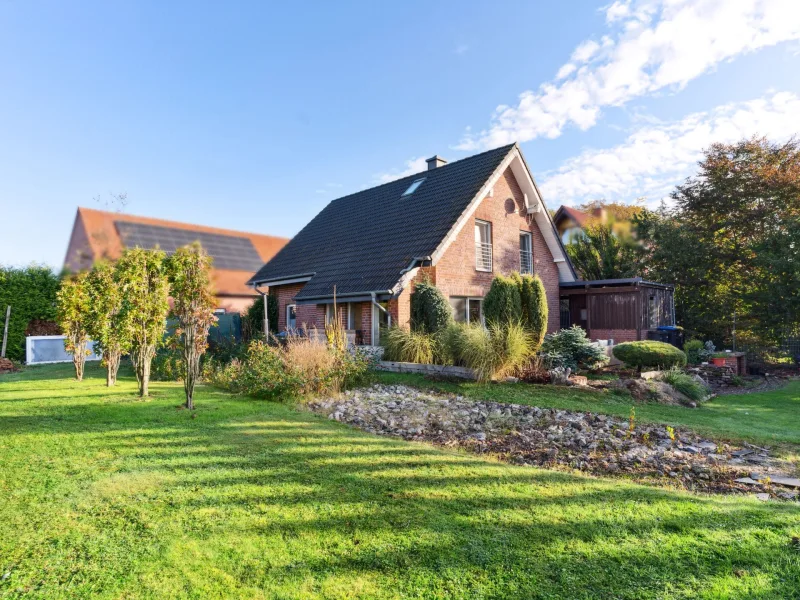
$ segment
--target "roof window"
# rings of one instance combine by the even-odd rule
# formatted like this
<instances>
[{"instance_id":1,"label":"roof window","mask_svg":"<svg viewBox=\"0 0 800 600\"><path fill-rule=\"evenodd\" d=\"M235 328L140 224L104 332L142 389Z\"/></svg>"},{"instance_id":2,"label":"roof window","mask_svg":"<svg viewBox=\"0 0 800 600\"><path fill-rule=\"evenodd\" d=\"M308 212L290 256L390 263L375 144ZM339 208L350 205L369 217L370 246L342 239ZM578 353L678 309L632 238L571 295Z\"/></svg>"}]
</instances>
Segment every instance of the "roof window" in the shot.
<instances>
[{"instance_id":1,"label":"roof window","mask_svg":"<svg viewBox=\"0 0 800 600\"><path fill-rule=\"evenodd\" d=\"M421 178L414 181L409 187L401 196L407 196L413 194L418 188L425 180L425 178Z\"/></svg>"}]
</instances>

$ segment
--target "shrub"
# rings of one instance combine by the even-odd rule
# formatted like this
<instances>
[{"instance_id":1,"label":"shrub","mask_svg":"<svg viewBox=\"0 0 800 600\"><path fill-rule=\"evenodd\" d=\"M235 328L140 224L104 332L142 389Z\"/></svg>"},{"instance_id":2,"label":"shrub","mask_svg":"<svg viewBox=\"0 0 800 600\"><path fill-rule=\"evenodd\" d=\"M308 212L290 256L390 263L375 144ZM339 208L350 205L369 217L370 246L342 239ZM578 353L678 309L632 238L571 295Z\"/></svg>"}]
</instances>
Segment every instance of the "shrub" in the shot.
<instances>
[{"instance_id":1,"label":"shrub","mask_svg":"<svg viewBox=\"0 0 800 600\"><path fill-rule=\"evenodd\" d=\"M89 287L86 273L63 279L57 295L58 303L58 322L65 335L64 345L66 352L72 355L77 380L82 382L86 357L92 352L88 347L88 331L90 300L88 291Z\"/></svg>"},{"instance_id":2,"label":"shrub","mask_svg":"<svg viewBox=\"0 0 800 600\"><path fill-rule=\"evenodd\" d=\"M242 329L243 335L248 342L257 339L264 339L263 322L264 324L264 303L263 296L259 295L249 307L242 317ZM279 311L277 297L267 294L268 314L270 332L274 334L278 333L278 315Z\"/></svg>"},{"instance_id":3,"label":"shrub","mask_svg":"<svg viewBox=\"0 0 800 600\"><path fill-rule=\"evenodd\" d=\"M568 329L564 329L546 336L541 346L540 350L543 360L549 369L563 368L569 368L574 372L581 368L594 369L607 362L608 358L602 348L590 341L586 336L586 332L580 327L576 325Z\"/></svg>"},{"instance_id":4,"label":"shrub","mask_svg":"<svg viewBox=\"0 0 800 600\"><path fill-rule=\"evenodd\" d=\"M384 342L384 360L425 364L433 364L436 356L436 340L433 335L422 331L415 331L395 326L388 329L382 338Z\"/></svg>"},{"instance_id":5,"label":"shrub","mask_svg":"<svg viewBox=\"0 0 800 600\"><path fill-rule=\"evenodd\" d=\"M483 382L508 375L521 368L531 356L533 345L529 335L519 323L503 325L492 323L487 329L477 324L461 325L459 333L452 332L451 337L452 348L450 352L458 357L456 362L472 369L475 373L477 380Z\"/></svg>"},{"instance_id":6,"label":"shrub","mask_svg":"<svg viewBox=\"0 0 800 600\"><path fill-rule=\"evenodd\" d=\"M521 275L514 273L513 277L517 283L520 291L522 324L530 334L536 350L540 347L546 334L548 317L548 308L545 288L539 276Z\"/></svg>"},{"instance_id":7,"label":"shrub","mask_svg":"<svg viewBox=\"0 0 800 600\"><path fill-rule=\"evenodd\" d=\"M453 322L452 309L448 301L439 289L426 280L415 285L414 291L410 298L411 322L412 331L419 332L436 333L446 328Z\"/></svg>"},{"instance_id":8,"label":"shrub","mask_svg":"<svg viewBox=\"0 0 800 600\"><path fill-rule=\"evenodd\" d=\"M150 374L151 380L162 381L179 381L183 379L183 372L181 354L175 346L161 348L157 351L152 361Z\"/></svg>"},{"instance_id":9,"label":"shrub","mask_svg":"<svg viewBox=\"0 0 800 600\"><path fill-rule=\"evenodd\" d=\"M696 401L700 401L706 398L710 394L707 386L697 379L675 367L673 367L661 374L659 379L668 384L692 400Z\"/></svg>"},{"instance_id":10,"label":"shrub","mask_svg":"<svg viewBox=\"0 0 800 600\"><path fill-rule=\"evenodd\" d=\"M703 342L697 339L693 339L686 342L684 346L684 351L686 355L688 364L696 365L701 363L701 353L704 348Z\"/></svg>"},{"instance_id":11,"label":"shrub","mask_svg":"<svg viewBox=\"0 0 800 600\"><path fill-rule=\"evenodd\" d=\"M369 356L362 352L340 352L330 349L324 342L292 336L283 347L271 346L259 340L251 342L243 359L233 359L228 365L216 365L204 371L212 383L233 392L266 399L281 400L304 394L317 394L335 392L362 381L370 366Z\"/></svg>"},{"instance_id":12,"label":"shrub","mask_svg":"<svg viewBox=\"0 0 800 600\"><path fill-rule=\"evenodd\" d=\"M7 306L11 306L7 343L7 358L18 361L25 361L25 332L32 320L41 320L51 322L56 319L56 295L59 288L60 278L47 267L35 265L23 268L5 267L0 266L0 337L5 323Z\"/></svg>"},{"instance_id":13,"label":"shrub","mask_svg":"<svg viewBox=\"0 0 800 600\"><path fill-rule=\"evenodd\" d=\"M484 298L483 307L484 316L488 326L493 323L501 325L522 322L522 309L520 291L518 285L512 278L499 275L493 279L490 289Z\"/></svg>"},{"instance_id":14,"label":"shrub","mask_svg":"<svg viewBox=\"0 0 800 600\"><path fill-rule=\"evenodd\" d=\"M668 368L675 366L681 367L686 364L686 355L679 348L663 342L648 340L646 341L628 342L617 345L613 349L614 356L630 367L635 367L639 372L643 367Z\"/></svg>"}]
</instances>

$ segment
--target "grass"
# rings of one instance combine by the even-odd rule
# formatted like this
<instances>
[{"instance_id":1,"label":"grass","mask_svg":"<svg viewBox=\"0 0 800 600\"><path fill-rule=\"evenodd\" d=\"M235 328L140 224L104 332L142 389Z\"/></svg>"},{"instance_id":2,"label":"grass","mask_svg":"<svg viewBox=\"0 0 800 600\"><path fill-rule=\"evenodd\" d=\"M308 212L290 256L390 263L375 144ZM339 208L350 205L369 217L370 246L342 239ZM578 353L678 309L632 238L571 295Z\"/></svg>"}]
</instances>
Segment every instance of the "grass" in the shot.
<instances>
[{"instance_id":1,"label":"grass","mask_svg":"<svg viewBox=\"0 0 800 600\"><path fill-rule=\"evenodd\" d=\"M650 403L636 405L637 421L669 424L676 427L682 426L722 439L743 440L766 444L800 444L800 381L791 381L785 388L759 393L719 396L695 409ZM572 410L602 413L628 418L633 402L630 395L547 385L518 384L486 385L469 382L460 383L431 381L418 374L379 373L378 380L384 383L413 385L419 387L440 389L480 400L515 403Z\"/></svg>"},{"instance_id":2,"label":"grass","mask_svg":"<svg viewBox=\"0 0 800 600\"><path fill-rule=\"evenodd\" d=\"M800 535L800 509L789 504L762 503L747 497L704 497L616 481L502 464L488 459L366 434L284 405L231 396L202 386L196 391L196 412L181 410L181 384L154 382L151 401L136 399L133 378L123 372L118 388L106 390L101 372L92 364L83 383L71 380L68 365L36 367L0 380L0 598L619 598L797 598L800 591L800 552L791 545L791 537Z\"/></svg>"}]
</instances>

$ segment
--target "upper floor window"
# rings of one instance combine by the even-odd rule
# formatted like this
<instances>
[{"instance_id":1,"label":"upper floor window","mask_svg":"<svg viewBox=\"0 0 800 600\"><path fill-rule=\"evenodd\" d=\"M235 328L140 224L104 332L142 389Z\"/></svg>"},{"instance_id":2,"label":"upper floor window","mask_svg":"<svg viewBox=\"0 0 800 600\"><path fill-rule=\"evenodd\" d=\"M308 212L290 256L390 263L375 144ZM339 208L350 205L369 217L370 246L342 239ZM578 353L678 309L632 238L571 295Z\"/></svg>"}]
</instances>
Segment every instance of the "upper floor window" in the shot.
<instances>
[{"instance_id":1,"label":"upper floor window","mask_svg":"<svg viewBox=\"0 0 800 600\"><path fill-rule=\"evenodd\" d=\"M476 270L492 272L492 246L491 223L485 221L475 220L475 227L476 264Z\"/></svg>"},{"instance_id":2,"label":"upper floor window","mask_svg":"<svg viewBox=\"0 0 800 600\"><path fill-rule=\"evenodd\" d=\"M533 274L532 248L532 237L530 232L520 232L520 273L525 274Z\"/></svg>"}]
</instances>

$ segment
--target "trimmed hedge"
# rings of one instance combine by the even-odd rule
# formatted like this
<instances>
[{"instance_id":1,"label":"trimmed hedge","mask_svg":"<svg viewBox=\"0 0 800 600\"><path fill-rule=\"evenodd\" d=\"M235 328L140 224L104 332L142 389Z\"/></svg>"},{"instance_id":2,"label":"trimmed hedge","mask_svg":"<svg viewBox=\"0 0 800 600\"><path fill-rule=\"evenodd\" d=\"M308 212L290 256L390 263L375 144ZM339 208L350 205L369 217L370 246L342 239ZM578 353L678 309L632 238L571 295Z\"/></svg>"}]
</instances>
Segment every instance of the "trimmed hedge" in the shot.
<instances>
[{"instance_id":1,"label":"trimmed hedge","mask_svg":"<svg viewBox=\"0 0 800 600\"><path fill-rule=\"evenodd\" d=\"M484 298L483 307L484 317L487 325L505 325L522 322L522 304L519 286L514 278L498 275L493 280L489 291Z\"/></svg>"},{"instance_id":2,"label":"trimmed hedge","mask_svg":"<svg viewBox=\"0 0 800 600\"><path fill-rule=\"evenodd\" d=\"M410 298L411 328L413 332L436 333L446 328L453 322L452 309L448 301L437 287L427 281L423 281L416 284Z\"/></svg>"},{"instance_id":3,"label":"trimmed hedge","mask_svg":"<svg viewBox=\"0 0 800 600\"><path fill-rule=\"evenodd\" d=\"M662 342L648 340L644 341L628 342L614 346L613 353L615 357L631 367L636 367L639 371L644 367L662 368L679 367L685 366L687 361L686 354L675 346Z\"/></svg>"},{"instance_id":4,"label":"trimmed hedge","mask_svg":"<svg viewBox=\"0 0 800 600\"><path fill-rule=\"evenodd\" d=\"M545 289L543 283L538 275L520 275L515 272L512 276L520 289L522 324L531 336L535 351L539 349L544 339L547 330L548 318L548 307Z\"/></svg>"},{"instance_id":5,"label":"trimmed hedge","mask_svg":"<svg viewBox=\"0 0 800 600\"><path fill-rule=\"evenodd\" d=\"M56 296L60 283L60 277L47 267L34 265L24 268L0 267L0 344L2 340L2 332L5 321L6 307L11 305L11 316L9 327L7 345L7 357L19 361L25 361L25 333L31 320L55 321L56 315Z\"/></svg>"}]
</instances>

